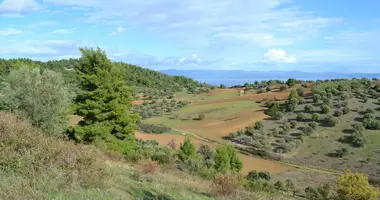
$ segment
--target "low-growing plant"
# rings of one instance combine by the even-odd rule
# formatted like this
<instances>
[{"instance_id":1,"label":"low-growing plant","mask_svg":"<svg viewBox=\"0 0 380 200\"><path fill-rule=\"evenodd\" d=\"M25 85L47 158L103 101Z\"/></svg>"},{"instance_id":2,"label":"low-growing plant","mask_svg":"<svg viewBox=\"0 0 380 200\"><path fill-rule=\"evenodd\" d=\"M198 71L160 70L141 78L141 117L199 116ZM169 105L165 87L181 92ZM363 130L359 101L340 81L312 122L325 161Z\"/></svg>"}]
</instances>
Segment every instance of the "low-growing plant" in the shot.
<instances>
[{"instance_id":1,"label":"low-growing plant","mask_svg":"<svg viewBox=\"0 0 380 200\"><path fill-rule=\"evenodd\" d=\"M331 109L328 105L322 105L321 108L321 113L326 114L330 113Z\"/></svg>"},{"instance_id":2,"label":"low-growing plant","mask_svg":"<svg viewBox=\"0 0 380 200\"><path fill-rule=\"evenodd\" d=\"M290 121L290 126L292 129L296 128L297 125L297 121L293 120Z\"/></svg>"},{"instance_id":3,"label":"low-growing plant","mask_svg":"<svg viewBox=\"0 0 380 200\"><path fill-rule=\"evenodd\" d=\"M312 116L312 120L315 122L318 122L321 118L320 114L316 113L315 112Z\"/></svg>"},{"instance_id":4,"label":"low-growing plant","mask_svg":"<svg viewBox=\"0 0 380 200\"><path fill-rule=\"evenodd\" d=\"M304 109L306 113L312 113L313 111L313 106L311 105L305 105Z\"/></svg>"},{"instance_id":5,"label":"low-growing plant","mask_svg":"<svg viewBox=\"0 0 380 200\"><path fill-rule=\"evenodd\" d=\"M304 113L300 113L298 114L296 119L298 120L296 121L301 121L302 122L307 120L307 117Z\"/></svg>"},{"instance_id":6,"label":"low-growing plant","mask_svg":"<svg viewBox=\"0 0 380 200\"><path fill-rule=\"evenodd\" d=\"M230 174L226 173L228 174L217 174L213 180L212 183L211 187L214 194L214 195L219 196L229 196L233 195L236 191L238 187L237 181L234 175Z\"/></svg>"},{"instance_id":7,"label":"low-growing plant","mask_svg":"<svg viewBox=\"0 0 380 200\"><path fill-rule=\"evenodd\" d=\"M350 111L351 110L347 107L344 107L342 110L343 115L344 114L348 114Z\"/></svg>"},{"instance_id":8,"label":"low-growing plant","mask_svg":"<svg viewBox=\"0 0 380 200\"><path fill-rule=\"evenodd\" d=\"M309 124L308 122L308 126L312 128L314 130L316 130L318 126L318 123L314 122L310 122Z\"/></svg>"}]
</instances>

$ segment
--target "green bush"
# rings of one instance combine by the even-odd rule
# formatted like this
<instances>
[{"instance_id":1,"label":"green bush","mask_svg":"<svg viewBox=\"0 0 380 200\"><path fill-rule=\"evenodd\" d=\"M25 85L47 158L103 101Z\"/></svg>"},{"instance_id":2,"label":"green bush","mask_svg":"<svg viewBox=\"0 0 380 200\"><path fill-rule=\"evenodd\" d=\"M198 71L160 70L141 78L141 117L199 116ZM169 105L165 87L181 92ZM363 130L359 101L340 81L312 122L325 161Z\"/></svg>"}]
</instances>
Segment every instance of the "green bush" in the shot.
<instances>
[{"instance_id":1,"label":"green bush","mask_svg":"<svg viewBox=\"0 0 380 200\"><path fill-rule=\"evenodd\" d=\"M363 125L366 129L376 130L380 130L380 120L366 118L365 120L364 118Z\"/></svg>"},{"instance_id":2,"label":"green bush","mask_svg":"<svg viewBox=\"0 0 380 200\"><path fill-rule=\"evenodd\" d=\"M290 121L290 126L292 129L296 128L297 125L297 121L293 120Z\"/></svg>"},{"instance_id":3,"label":"green bush","mask_svg":"<svg viewBox=\"0 0 380 200\"><path fill-rule=\"evenodd\" d=\"M198 118L199 120L203 120L206 116L204 113L200 113L202 114L199 114Z\"/></svg>"},{"instance_id":4,"label":"green bush","mask_svg":"<svg viewBox=\"0 0 380 200\"><path fill-rule=\"evenodd\" d=\"M309 126L305 127L303 127L302 130L303 134L307 136L309 136L313 133L314 129Z\"/></svg>"},{"instance_id":5,"label":"green bush","mask_svg":"<svg viewBox=\"0 0 380 200\"><path fill-rule=\"evenodd\" d=\"M338 110L335 110L334 112L334 116L338 117L342 115L343 114L342 111Z\"/></svg>"},{"instance_id":6,"label":"green bush","mask_svg":"<svg viewBox=\"0 0 380 200\"><path fill-rule=\"evenodd\" d=\"M220 172L224 172L233 171L237 172L241 171L242 167L242 162L239 158L235 149L232 145L222 145L217 147L214 155L215 169Z\"/></svg>"},{"instance_id":7,"label":"green bush","mask_svg":"<svg viewBox=\"0 0 380 200\"><path fill-rule=\"evenodd\" d=\"M342 110L343 115L344 114L348 114L350 111L351 110L347 107L344 107Z\"/></svg>"},{"instance_id":8,"label":"green bush","mask_svg":"<svg viewBox=\"0 0 380 200\"><path fill-rule=\"evenodd\" d=\"M335 117L334 117L331 115L327 115L324 120L327 125L331 126L335 126L339 124L339 119Z\"/></svg>"},{"instance_id":9,"label":"green bush","mask_svg":"<svg viewBox=\"0 0 380 200\"><path fill-rule=\"evenodd\" d=\"M164 133L172 131L171 130L171 128L164 125L151 124L139 123L138 125L141 131L145 133L160 134Z\"/></svg>"},{"instance_id":10,"label":"green bush","mask_svg":"<svg viewBox=\"0 0 380 200\"><path fill-rule=\"evenodd\" d=\"M273 115L273 118L277 120L279 120L283 119L284 115L281 111L277 111L279 112L275 112Z\"/></svg>"},{"instance_id":11,"label":"green bush","mask_svg":"<svg viewBox=\"0 0 380 200\"><path fill-rule=\"evenodd\" d=\"M296 119L298 120L296 121L302 121L300 122L305 121L307 120L307 116L303 113L300 113L298 114Z\"/></svg>"},{"instance_id":12,"label":"green bush","mask_svg":"<svg viewBox=\"0 0 380 200\"><path fill-rule=\"evenodd\" d=\"M320 97L322 96L318 94L314 94L313 97L314 104L315 103L319 103L322 97Z\"/></svg>"},{"instance_id":13,"label":"green bush","mask_svg":"<svg viewBox=\"0 0 380 200\"><path fill-rule=\"evenodd\" d=\"M17 70L11 71L1 84L0 103L11 111L13 112L17 112L32 122L32 124L42 129L46 134L53 135L61 135L64 130L68 125L68 115L70 110L69 106L74 96L65 82L61 74L53 71L47 70L40 72L40 69L31 69L24 67Z\"/></svg>"},{"instance_id":14,"label":"green bush","mask_svg":"<svg viewBox=\"0 0 380 200\"><path fill-rule=\"evenodd\" d=\"M282 84L280 87L280 91L285 91L290 87L286 84Z\"/></svg>"},{"instance_id":15,"label":"green bush","mask_svg":"<svg viewBox=\"0 0 380 200\"><path fill-rule=\"evenodd\" d=\"M321 118L320 114L316 113L315 112L312 116L312 120L315 122L318 122Z\"/></svg>"},{"instance_id":16,"label":"green bush","mask_svg":"<svg viewBox=\"0 0 380 200\"><path fill-rule=\"evenodd\" d=\"M289 87L291 87L297 84L299 82L295 79L291 78L289 78L286 83Z\"/></svg>"},{"instance_id":17,"label":"green bush","mask_svg":"<svg viewBox=\"0 0 380 200\"><path fill-rule=\"evenodd\" d=\"M305 105L304 109L306 113L312 113L313 111L313 106L311 105Z\"/></svg>"},{"instance_id":18,"label":"green bush","mask_svg":"<svg viewBox=\"0 0 380 200\"><path fill-rule=\"evenodd\" d=\"M321 108L321 113L326 114L330 113L331 112L331 108L327 105L322 105Z\"/></svg>"},{"instance_id":19,"label":"green bush","mask_svg":"<svg viewBox=\"0 0 380 200\"><path fill-rule=\"evenodd\" d=\"M298 88L297 91L298 95L302 97L306 96L305 95L305 89L303 88Z\"/></svg>"},{"instance_id":20,"label":"green bush","mask_svg":"<svg viewBox=\"0 0 380 200\"><path fill-rule=\"evenodd\" d=\"M263 130L264 126L263 122L259 121L257 121L256 123L255 121L254 129L257 130Z\"/></svg>"},{"instance_id":21,"label":"green bush","mask_svg":"<svg viewBox=\"0 0 380 200\"><path fill-rule=\"evenodd\" d=\"M312 128L314 130L316 130L318 126L318 123L314 122L310 122L309 124L308 122L308 126Z\"/></svg>"}]
</instances>

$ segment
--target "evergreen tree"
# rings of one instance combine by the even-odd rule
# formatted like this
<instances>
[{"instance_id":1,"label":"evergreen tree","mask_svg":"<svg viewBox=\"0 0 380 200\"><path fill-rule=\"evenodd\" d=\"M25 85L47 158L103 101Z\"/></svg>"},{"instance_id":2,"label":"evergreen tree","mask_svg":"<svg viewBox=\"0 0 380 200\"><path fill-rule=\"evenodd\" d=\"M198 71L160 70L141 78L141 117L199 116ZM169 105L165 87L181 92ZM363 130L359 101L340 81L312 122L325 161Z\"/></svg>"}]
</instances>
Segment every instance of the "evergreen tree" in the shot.
<instances>
[{"instance_id":1,"label":"evergreen tree","mask_svg":"<svg viewBox=\"0 0 380 200\"><path fill-rule=\"evenodd\" d=\"M180 161L184 162L189 159L191 158L195 158L197 154L196 148L194 144L192 143L190 138L188 137L187 137L184 142L185 143L181 144L180 149L178 153L178 157Z\"/></svg>"},{"instance_id":2,"label":"evergreen tree","mask_svg":"<svg viewBox=\"0 0 380 200\"><path fill-rule=\"evenodd\" d=\"M224 146L219 146L216 150L214 157L215 164L215 168L219 171L225 172L230 171L240 171L242 168L242 162L239 158L236 152L236 151L232 145L222 145Z\"/></svg>"},{"instance_id":3,"label":"evergreen tree","mask_svg":"<svg viewBox=\"0 0 380 200\"><path fill-rule=\"evenodd\" d=\"M82 55L76 68L77 73L80 78L79 90L76 100L76 114L83 116L83 120L71 131L71 136L80 142L87 143L95 141L101 143L105 142L107 147L111 149L120 151L124 154L127 155L133 151L135 147L135 141L134 132L137 128L136 121L140 118L136 115L130 113L133 88L127 87L125 84L123 71L120 67L116 67L107 57L105 53L98 48L97 50L89 49L80 49Z\"/></svg>"}]
</instances>

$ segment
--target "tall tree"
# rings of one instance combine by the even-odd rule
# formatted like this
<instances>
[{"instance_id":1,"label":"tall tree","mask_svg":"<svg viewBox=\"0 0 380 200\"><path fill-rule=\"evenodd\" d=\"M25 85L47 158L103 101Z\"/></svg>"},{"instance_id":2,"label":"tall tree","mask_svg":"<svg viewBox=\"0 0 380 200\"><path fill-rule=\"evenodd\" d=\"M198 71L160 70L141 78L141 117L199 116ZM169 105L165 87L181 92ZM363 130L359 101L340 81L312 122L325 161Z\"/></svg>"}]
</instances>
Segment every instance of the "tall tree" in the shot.
<instances>
[{"instance_id":1,"label":"tall tree","mask_svg":"<svg viewBox=\"0 0 380 200\"><path fill-rule=\"evenodd\" d=\"M105 53L98 48L97 50L91 49L80 49L82 55L75 69L80 79L80 88L76 100L76 114L83 116L83 120L78 125L74 127L72 134L76 140L85 143L96 141L105 142L108 148L120 151L126 155L135 149L135 141L134 132L137 128L136 122L139 118L136 114L131 114L130 110L132 106L132 96L133 88L125 86L124 75L122 68L116 66L108 59Z\"/></svg>"}]
</instances>

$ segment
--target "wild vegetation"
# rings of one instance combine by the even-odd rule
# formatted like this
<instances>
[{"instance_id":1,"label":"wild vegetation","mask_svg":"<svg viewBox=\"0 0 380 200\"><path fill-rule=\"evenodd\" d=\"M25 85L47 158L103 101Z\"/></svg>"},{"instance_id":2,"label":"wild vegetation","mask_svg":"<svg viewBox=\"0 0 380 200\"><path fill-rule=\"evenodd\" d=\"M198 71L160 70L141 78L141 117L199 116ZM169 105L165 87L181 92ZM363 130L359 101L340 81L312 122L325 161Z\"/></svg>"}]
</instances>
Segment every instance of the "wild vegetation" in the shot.
<instances>
[{"instance_id":1,"label":"wild vegetation","mask_svg":"<svg viewBox=\"0 0 380 200\"><path fill-rule=\"evenodd\" d=\"M82 55L81 59L41 62L25 59L0 60L2 78L0 92L0 148L0 176L4 181L0 185L0 199L243 199L285 199L304 198L312 200L331 199L375 200L379 194L364 174L347 171L339 175L334 184L302 186L290 178L283 180L275 173L264 170L251 170L244 172L246 160L241 158L253 158L242 154L249 152L280 160L287 159L287 153L293 153L296 147L306 149L311 148L312 135L323 129L323 134L333 134L341 127L343 136L337 135L320 138L324 143L334 137L343 146L325 157L330 159L355 157L354 149L361 154L370 153L377 144L373 139L378 136L378 111L379 86L368 80L341 80L317 83L311 90L313 95L308 95L307 84L293 79L284 82L271 81L246 85L246 91L252 91L246 96L233 92L235 96L224 99L214 99L209 85L200 83L184 77L172 77L124 63L113 63L101 49L80 49ZM186 135L184 141L178 144L172 139L165 146L156 141L135 139L135 130L162 135L169 133L185 129L197 131ZM195 103L188 105L181 95L194 95ZM68 118L74 114L80 118L79 122L68 124ZM267 119L261 107L264 103L268 108L266 112L273 118ZM248 123L252 123L244 129L228 134L232 128L237 130ZM260 121L252 117L252 112L264 116ZM228 136L232 143L221 142L221 136ZM298 163L297 155L288 160ZM194 138L203 141L199 144L192 142ZM345 124L352 121L359 121L353 125ZM144 100L141 104L132 105L139 100ZM211 138L204 131L214 134ZM378 156L373 154L372 159L376 160ZM281 94L284 98L279 98L276 94ZM301 87L294 89L301 82Z\"/></svg>"}]
</instances>

